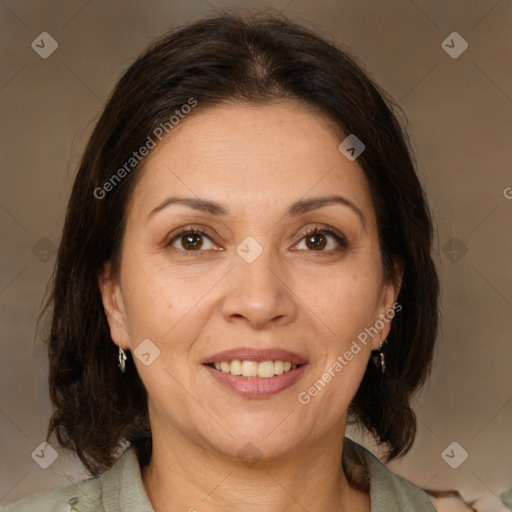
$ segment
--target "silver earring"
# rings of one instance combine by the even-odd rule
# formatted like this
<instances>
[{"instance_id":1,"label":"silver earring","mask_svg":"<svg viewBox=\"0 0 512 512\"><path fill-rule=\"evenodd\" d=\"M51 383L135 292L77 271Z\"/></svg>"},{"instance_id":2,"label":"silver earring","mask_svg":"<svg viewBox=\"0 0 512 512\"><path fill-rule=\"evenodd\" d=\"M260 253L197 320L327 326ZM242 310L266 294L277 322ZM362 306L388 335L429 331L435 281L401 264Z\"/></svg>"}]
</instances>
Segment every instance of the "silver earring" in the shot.
<instances>
[{"instance_id":1,"label":"silver earring","mask_svg":"<svg viewBox=\"0 0 512 512\"><path fill-rule=\"evenodd\" d=\"M378 353L373 356L373 361L377 369L380 369L382 375L383 373L384 375L386 368L386 362L385 355L382 349L385 343L386 345L387 341L388 340L385 340L380 342L379 350L375 352L377 352Z\"/></svg>"},{"instance_id":2,"label":"silver earring","mask_svg":"<svg viewBox=\"0 0 512 512\"><path fill-rule=\"evenodd\" d=\"M127 359L125 351L120 347L119 346L118 361L118 366L123 374L126 370L126 359Z\"/></svg>"}]
</instances>

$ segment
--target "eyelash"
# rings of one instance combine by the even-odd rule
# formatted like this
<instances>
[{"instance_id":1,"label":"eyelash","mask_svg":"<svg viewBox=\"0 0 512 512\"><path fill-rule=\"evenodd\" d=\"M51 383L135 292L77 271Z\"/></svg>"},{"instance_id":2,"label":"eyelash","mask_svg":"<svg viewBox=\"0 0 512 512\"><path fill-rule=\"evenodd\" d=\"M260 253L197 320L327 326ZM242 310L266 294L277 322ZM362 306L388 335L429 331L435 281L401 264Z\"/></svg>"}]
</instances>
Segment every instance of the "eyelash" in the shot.
<instances>
[{"instance_id":1,"label":"eyelash","mask_svg":"<svg viewBox=\"0 0 512 512\"><path fill-rule=\"evenodd\" d=\"M332 236L340 246L336 249L315 251L311 250L306 252L327 252L336 251L348 248L348 243L344 235L332 229L326 228L314 227L306 230L302 235L299 243L309 236L319 234ZM165 244L165 248L170 248L174 242L184 235L201 235L213 242L212 238L207 231L200 229L185 227L177 233L172 236ZM206 251L197 250L197 251L182 249L176 249L179 251L185 253L200 253Z\"/></svg>"},{"instance_id":2,"label":"eyelash","mask_svg":"<svg viewBox=\"0 0 512 512\"><path fill-rule=\"evenodd\" d=\"M344 235L332 229L315 227L314 228L310 228L303 233L300 241L309 236L319 234L332 236L340 246L333 251L336 251L342 249L348 249L348 244L347 240ZM310 252L330 252L328 251L307 251Z\"/></svg>"}]
</instances>

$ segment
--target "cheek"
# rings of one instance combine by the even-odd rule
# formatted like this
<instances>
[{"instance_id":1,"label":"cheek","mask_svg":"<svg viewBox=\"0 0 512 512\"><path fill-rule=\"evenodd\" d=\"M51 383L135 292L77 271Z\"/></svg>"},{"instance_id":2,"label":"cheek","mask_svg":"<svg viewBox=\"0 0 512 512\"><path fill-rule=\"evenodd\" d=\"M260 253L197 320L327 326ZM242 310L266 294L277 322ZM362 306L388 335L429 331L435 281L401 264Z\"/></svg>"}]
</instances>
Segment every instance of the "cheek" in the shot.
<instances>
[{"instance_id":1,"label":"cheek","mask_svg":"<svg viewBox=\"0 0 512 512\"><path fill-rule=\"evenodd\" d=\"M134 340L142 338L149 338L160 344L168 332L172 332L174 327L186 313L185 309L188 302L182 293L178 294L175 288L146 280L140 286L134 289L131 295L127 309L127 323L129 327L130 337Z\"/></svg>"},{"instance_id":2,"label":"cheek","mask_svg":"<svg viewBox=\"0 0 512 512\"><path fill-rule=\"evenodd\" d=\"M177 288L163 278L161 274L150 261L144 261L135 254L127 254L123 263L121 279L122 285L123 299L125 307L128 330L133 343L140 339L148 338L157 341L165 330L169 330L172 326L172 318L176 314L177 296Z\"/></svg>"},{"instance_id":3,"label":"cheek","mask_svg":"<svg viewBox=\"0 0 512 512\"><path fill-rule=\"evenodd\" d=\"M205 297L217 279L214 273L193 279L185 279L178 277L172 268L149 258L145 261L138 261L134 258L130 267L126 266L123 280L127 322L130 335L134 343L140 339L148 338L161 345L171 342L174 349L180 350L178 345L185 345L185 340L194 336L200 328L202 319L197 316L207 302ZM183 336L185 325L187 335ZM192 317L195 321L190 324Z\"/></svg>"},{"instance_id":4,"label":"cheek","mask_svg":"<svg viewBox=\"0 0 512 512\"><path fill-rule=\"evenodd\" d=\"M308 279L301 282L298 286L298 296L309 298L305 301L316 314L319 320L323 321L331 335L335 336L337 345L341 345L349 341L361 331L373 323L378 299L378 276L373 272L341 268L338 272L333 272L330 277Z\"/></svg>"}]
</instances>

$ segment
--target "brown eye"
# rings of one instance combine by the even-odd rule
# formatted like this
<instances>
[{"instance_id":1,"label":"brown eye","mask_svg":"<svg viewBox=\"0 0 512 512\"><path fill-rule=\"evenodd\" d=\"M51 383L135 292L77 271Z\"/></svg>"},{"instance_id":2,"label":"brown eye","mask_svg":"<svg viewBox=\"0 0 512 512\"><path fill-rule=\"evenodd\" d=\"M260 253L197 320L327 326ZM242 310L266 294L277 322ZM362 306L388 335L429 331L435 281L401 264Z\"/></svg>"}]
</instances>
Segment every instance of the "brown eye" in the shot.
<instances>
[{"instance_id":1,"label":"brown eye","mask_svg":"<svg viewBox=\"0 0 512 512\"><path fill-rule=\"evenodd\" d=\"M182 246L185 250L196 250L201 248L203 244L202 235L193 233L191 234L183 235L180 237Z\"/></svg>"},{"instance_id":2,"label":"brown eye","mask_svg":"<svg viewBox=\"0 0 512 512\"><path fill-rule=\"evenodd\" d=\"M305 237L307 248L314 250L323 250L327 244L327 241L325 235L321 233L316 233Z\"/></svg>"},{"instance_id":3,"label":"brown eye","mask_svg":"<svg viewBox=\"0 0 512 512\"><path fill-rule=\"evenodd\" d=\"M204 231L187 229L178 233L171 239L167 245L184 252L201 252L205 250L212 249L214 245L211 239Z\"/></svg>"},{"instance_id":4,"label":"brown eye","mask_svg":"<svg viewBox=\"0 0 512 512\"><path fill-rule=\"evenodd\" d=\"M311 230L310 230L303 235L303 239L295 247L299 249L304 249L310 252L325 252L334 251L348 248L348 242L341 232L340 234L330 229L324 229L316 228ZM301 243L305 245L305 247L301 247Z\"/></svg>"}]
</instances>

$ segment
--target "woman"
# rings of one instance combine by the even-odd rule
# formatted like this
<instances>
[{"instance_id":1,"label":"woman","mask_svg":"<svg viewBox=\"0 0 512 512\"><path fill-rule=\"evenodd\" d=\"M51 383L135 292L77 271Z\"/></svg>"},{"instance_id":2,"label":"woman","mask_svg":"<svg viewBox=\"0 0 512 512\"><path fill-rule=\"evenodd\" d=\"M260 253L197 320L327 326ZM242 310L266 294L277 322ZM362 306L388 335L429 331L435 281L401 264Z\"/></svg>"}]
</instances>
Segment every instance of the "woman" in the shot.
<instances>
[{"instance_id":1,"label":"woman","mask_svg":"<svg viewBox=\"0 0 512 512\"><path fill-rule=\"evenodd\" d=\"M53 283L51 332L49 337L50 393L55 408L48 429L63 447L74 451L93 477L57 491L35 495L8 507L6 511L230 511L434 511L424 491L391 471L365 448L344 436L347 421L357 421L387 450L387 461L405 455L414 441L416 424L409 402L430 371L437 330L438 277L431 258L432 222L404 133L386 97L346 53L307 30L283 18L220 16L191 24L161 38L127 70L116 87L88 143L71 195Z\"/></svg>"}]
</instances>

